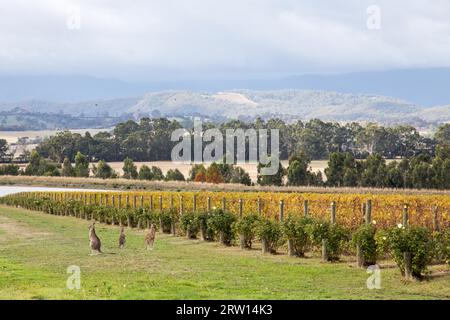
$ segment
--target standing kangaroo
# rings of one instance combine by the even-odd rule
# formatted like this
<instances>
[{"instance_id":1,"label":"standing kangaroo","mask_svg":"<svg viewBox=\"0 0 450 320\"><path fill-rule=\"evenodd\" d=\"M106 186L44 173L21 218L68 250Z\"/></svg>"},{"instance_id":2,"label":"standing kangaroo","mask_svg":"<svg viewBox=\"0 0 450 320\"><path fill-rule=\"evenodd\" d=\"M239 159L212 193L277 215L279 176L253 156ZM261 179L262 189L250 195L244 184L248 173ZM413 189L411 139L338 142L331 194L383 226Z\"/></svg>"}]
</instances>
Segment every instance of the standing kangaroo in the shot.
<instances>
[{"instance_id":1,"label":"standing kangaroo","mask_svg":"<svg viewBox=\"0 0 450 320\"><path fill-rule=\"evenodd\" d=\"M154 243L155 239L156 229L155 224L152 223L146 234L145 239L146 250L152 250L153 248Z\"/></svg>"},{"instance_id":2,"label":"standing kangaroo","mask_svg":"<svg viewBox=\"0 0 450 320\"><path fill-rule=\"evenodd\" d=\"M96 234L95 229L95 220L89 227L89 236L91 252L91 255L102 253L101 248L101 242L99 238Z\"/></svg>"},{"instance_id":3,"label":"standing kangaroo","mask_svg":"<svg viewBox=\"0 0 450 320\"><path fill-rule=\"evenodd\" d=\"M119 244L119 248L124 248L125 243L126 239L126 236L124 231L124 227L122 225L120 229Z\"/></svg>"}]
</instances>

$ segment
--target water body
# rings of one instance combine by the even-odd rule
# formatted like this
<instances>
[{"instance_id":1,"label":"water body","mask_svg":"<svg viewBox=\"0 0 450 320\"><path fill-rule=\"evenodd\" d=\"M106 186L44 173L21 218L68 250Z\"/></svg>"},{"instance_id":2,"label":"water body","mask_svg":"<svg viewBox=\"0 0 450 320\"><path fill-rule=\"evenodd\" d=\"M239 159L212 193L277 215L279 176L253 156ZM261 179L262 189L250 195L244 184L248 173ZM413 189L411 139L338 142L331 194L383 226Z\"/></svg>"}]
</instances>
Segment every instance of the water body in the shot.
<instances>
[{"instance_id":1,"label":"water body","mask_svg":"<svg viewBox=\"0 0 450 320\"><path fill-rule=\"evenodd\" d=\"M0 197L12 194L23 192L33 192L45 191L43 192L50 191L86 191L84 192L93 191L102 191L104 190L94 189L90 189L68 188L47 187L27 186L0 186Z\"/></svg>"}]
</instances>

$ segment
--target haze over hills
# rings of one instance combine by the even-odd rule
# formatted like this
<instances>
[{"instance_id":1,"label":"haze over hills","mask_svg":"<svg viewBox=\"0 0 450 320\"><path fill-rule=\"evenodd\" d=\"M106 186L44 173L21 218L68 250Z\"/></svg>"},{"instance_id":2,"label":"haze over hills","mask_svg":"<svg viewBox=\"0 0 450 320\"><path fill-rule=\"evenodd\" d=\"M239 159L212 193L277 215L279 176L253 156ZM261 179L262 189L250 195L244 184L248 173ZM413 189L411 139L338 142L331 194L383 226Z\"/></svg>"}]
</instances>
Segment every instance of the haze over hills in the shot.
<instances>
[{"instance_id":1,"label":"haze over hills","mask_svg":"<svg viewBox=\"0 0 450 320\"><path fill-rule=\"evenodd\" d=\"M297 89L333 91L356 94L379 95L393 97L423 106L450 105L450 91L448 87L450 80L450 68L425 68L423 69L412 69L331 74L309 74L286 76L274 76L270 78L264 78L253 76L243 76L236 78L218 78L163 80L149 74L148 79L144 81L128 81L80 75L48 75L44 76L32 75L0 75L0 102L13 102L35 100L66 102L72 102L137 97L149 92L176 90L208 92L227 91L243 88L251 90L266 90Z\"/></svg>"}]
</instances>

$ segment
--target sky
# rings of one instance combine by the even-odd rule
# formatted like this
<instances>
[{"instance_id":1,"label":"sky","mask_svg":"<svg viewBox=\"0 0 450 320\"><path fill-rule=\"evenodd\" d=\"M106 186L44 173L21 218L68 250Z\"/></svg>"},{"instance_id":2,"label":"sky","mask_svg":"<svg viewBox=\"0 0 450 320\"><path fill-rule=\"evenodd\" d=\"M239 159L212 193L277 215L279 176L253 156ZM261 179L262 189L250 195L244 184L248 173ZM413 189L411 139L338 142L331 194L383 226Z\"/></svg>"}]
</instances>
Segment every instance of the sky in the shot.
<instances>
[{"instance_id":1,"label":"sky","mask_svg":"<svg viewBox=\"0 0 450 320\"><path fill-rule=\"evenodd\" d=\"M336 0L323 1L275 0L77 0L0 0L0 74L80 74L129 80L213 79L218 78L266 78L309 73L331 73L433 67L450 67L450 0L398 0L394 1Z\"/></svg>"}]
</instances>

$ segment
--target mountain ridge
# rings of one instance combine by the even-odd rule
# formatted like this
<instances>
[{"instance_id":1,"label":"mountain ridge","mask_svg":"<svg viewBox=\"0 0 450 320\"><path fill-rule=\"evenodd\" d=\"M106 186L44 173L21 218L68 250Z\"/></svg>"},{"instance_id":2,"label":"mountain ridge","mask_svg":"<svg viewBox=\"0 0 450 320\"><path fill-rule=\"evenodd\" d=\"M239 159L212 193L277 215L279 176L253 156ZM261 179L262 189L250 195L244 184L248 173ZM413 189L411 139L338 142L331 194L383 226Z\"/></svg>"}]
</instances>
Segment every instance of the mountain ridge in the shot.
<instances>
[{"instance_id":1,"label":"mountain ridge","mask_svg":"<svg viewBox=\"0 0 450 320\"><path fill-rule=\"evenodd\" d=\"M417 126L426 126L430 123L436 124L450 122L450 106L446 105L429 107L417 105L401 99L376 95L343 93L331 91L290 89L276 90L257 90L240 89L236 90L214 92L182 90L169 90L147 93L139 97L124 98L68 103L62 103L36 100L14 103L0 103L0 110L4 113L15 108L31 110L35 113L59 113L82 117L122 117L126 115L135 119L147 116L164 116L168 117L181 116L187 117L200 116L215 119L245 119L278 117L288 120L306 120L317 118L325 121L360 122L366 122L371 121L383 124L409 124Z\"/></svg>"}]
</instances>

